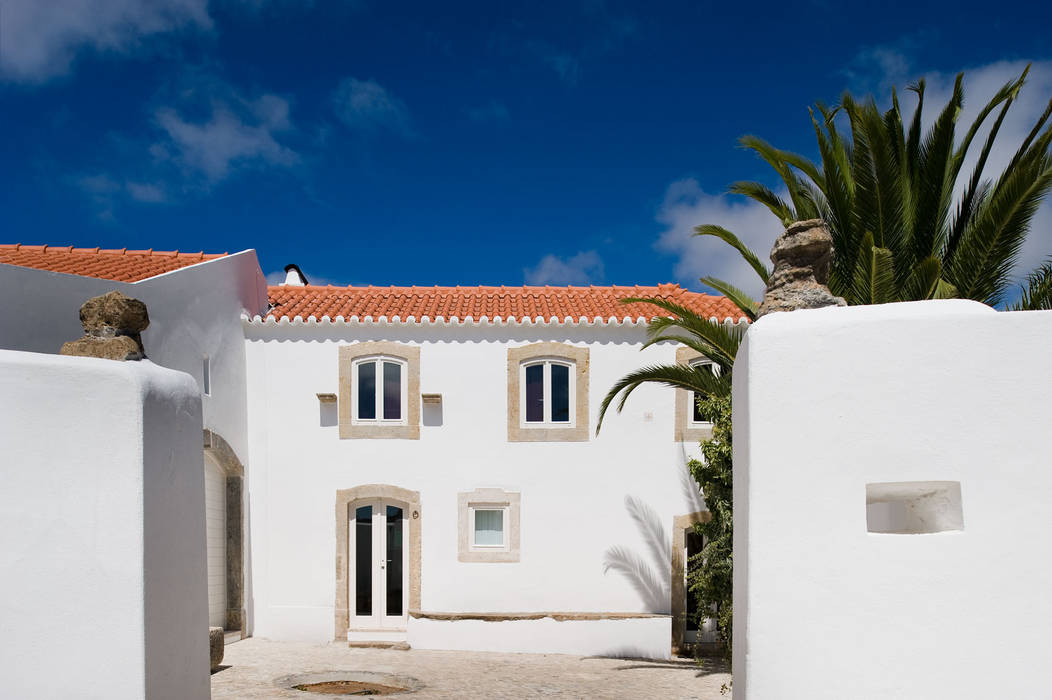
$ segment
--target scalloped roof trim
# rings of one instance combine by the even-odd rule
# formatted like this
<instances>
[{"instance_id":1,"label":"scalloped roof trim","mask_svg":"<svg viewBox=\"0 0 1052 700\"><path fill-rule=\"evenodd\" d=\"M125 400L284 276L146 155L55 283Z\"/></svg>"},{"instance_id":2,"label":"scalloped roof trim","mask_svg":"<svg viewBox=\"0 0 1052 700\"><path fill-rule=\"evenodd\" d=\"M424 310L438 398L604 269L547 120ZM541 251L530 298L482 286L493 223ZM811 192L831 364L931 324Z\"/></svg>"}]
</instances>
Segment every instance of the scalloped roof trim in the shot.
<instances>
[{"instance_id":1,"label":"scalloped roof trim","mask_svg":"<svg viewBox=\"0 0 1052 700\"><path fill-rule=\"evenodd\" d=\"M623 326L645 326L650 322L648 317L588 317L573 318L543 317L509 318L481 316L478 320L468 316L462 319L455 317L445 318L441 316L432 319L425 315L418 319L412 316L402 319L396 315L392 317L352 316L348 318L338 315L334 319L325 314L319 318L313 315L304 318L298 315L291 318L287 316L279 317L242 314L242 321L251 325L268 326L299 326L331 324L336 325L420 325L447 326L485 326L574 325L595 326L600 325ZM720 319L714 316L707 319L714 323L733 324L748 324L748 319L744 316L737 318L727 317Z\"/></svg>"}]
</instances>

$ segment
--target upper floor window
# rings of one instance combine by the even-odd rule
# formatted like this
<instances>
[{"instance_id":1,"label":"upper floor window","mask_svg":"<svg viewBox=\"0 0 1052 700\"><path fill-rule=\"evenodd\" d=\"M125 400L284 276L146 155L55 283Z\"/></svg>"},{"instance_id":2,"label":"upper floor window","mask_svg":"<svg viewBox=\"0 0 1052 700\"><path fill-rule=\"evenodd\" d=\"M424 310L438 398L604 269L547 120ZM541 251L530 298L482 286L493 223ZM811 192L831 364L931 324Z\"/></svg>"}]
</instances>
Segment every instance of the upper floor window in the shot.
<instances>
[{"instance_id":1,"label":"upper floor window","mask_svg":"<svg viewBox=\"0 0 1052 700\"><path fill-rule=\"evenodd\" d=\"M523 362L520 369L520 385L525 389L520 393L522 423L526 426L573 426L575 411L571 410L575 403L575 363L555 358L544 358Z\"/></svg>"},{"instance_id":2,"label":"upper floor window","mask_svg":"<svg viewBox=\"0 0 1052 700\"><path fill-rule=\"evenodd\" d=\"M382 355L357 359L353 364L352 380L354 391L352 402L354 411L353 419L356 423L377 422L405 423L406 393L406 362L402 359Z\"/></svg>"},{"instance_id":3,"label":"upper floor window","mask_svg":"<svg viewBox=\"0 0 1052 700\"><path fill-rule=\"evenodd\" d=\"M674 437L676 441L694 443L711 437L713 428L710 418L697 405L697 394L690 390L676 388L675 393L675 406ZM700 366L705 367L715 375L719 376L719 367L707 357L686 346L678 346L675 352L676 364L693 367Z\"/></svg>"},{"instance_id":4,"label":"upper floor window","mask_svg":"<svg viewBox=\"0 0 1052 700\"><path fill-rule=\"evenodd\" d=\"M507 349L508 414L508 442L589 441L589 348L557 342L540 342Z\"/></svg>"},{"instance_id":5,"label":"upper floor window","mask_svg":"<svg viewBox=\"0 0 1052 700\"><path fill-rule=\"evenodd\" d=\"M420 347L387 341L365 341L341 346L338 350L339 365L338 406L337 411L340 439L419 439L420 423Z\"/></svg>"},{"instance_id":6,"label":"upper floor window","mask_svg":"<svg viewBox=\"0 0 1052 700\"><path fill-rule=\"evenodd\" d=\"M706 416L704 412L698 403L699 395L695 392L691 392L692 411L691 418L691 423L698 427L709 427L712 423L711 417ZM701 368L705 369L717 377L720 375L720 367L714 362L703 358L691 362L690 366L696 368Z\"/></svg>"}]
</instances>

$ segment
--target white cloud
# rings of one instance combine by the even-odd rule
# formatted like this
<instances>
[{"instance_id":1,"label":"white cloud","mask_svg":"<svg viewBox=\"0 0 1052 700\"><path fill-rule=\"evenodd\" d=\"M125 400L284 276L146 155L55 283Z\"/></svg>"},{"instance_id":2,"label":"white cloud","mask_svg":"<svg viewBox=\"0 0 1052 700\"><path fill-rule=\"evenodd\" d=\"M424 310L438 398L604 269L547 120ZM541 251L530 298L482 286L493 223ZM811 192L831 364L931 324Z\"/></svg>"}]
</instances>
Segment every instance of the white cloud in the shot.
<instances>
[{"instance_id":1,"label":"white cloud","mask_svg":"<svg viewBox=\"0 0 1052 700\"><path fill-rule=\"evenodd\" d=\"M769 252L776 237L784 231L783 224L765 207L745 198L706 194L695 179L690 178L674 182L668 187L656 217L665 227L655 245L659 250L671 253L679 257L673 272L680 283L695 288L699 286L698 279L703 276L714 276L730 283L758 298L762 295L764 284L736 250L716 238L695 236L694 227L703 224L717 224L733 232L763 260L768 261Z\"/></svg>"},{"instance_id":2,"label":"white cloud","mask_svg":"<svg viewBox=\"0 0 1052 700\"><path fill-rule=\"evenodd\" d=\"M523 269L526 283L530 285L583 285L602 280L604 276L604 266L600 257L595 250L579 252L568 258L564 259L552 254L544 256L535 267Z\"/></svg>"},{"instance_id":3,"label":"white cloud","mask_svg":"<svg viewBox=\"0 0 1052 700\"><path fill-rule=\"evenodd\" d=\"M19 82L36 83L67 73L78 52L86 48L98 51L125 52L133 49L146 37L185 29L208 30L213 26L207 10L208 0L38 0L5 0L0 6L0 77Z\"/></svg>"},{"instance_id":4,"label":"white cloud","mask_svg":"<svg viewBox=\"0 0 1052 700\"><path fill-rule=\"evenodd\" d=\"M89 198L97 211L99 218L109 221L115 219L114 210L119 200L125 197L141 202L150 203L164 203L167 198L163 188L156 184L126 180L122 181L104 173L75 178L74 182Z\"/></svg>"},{"instance_id":5,"label":"white cloud","mask_svg":"<svg viewBox=\"0 0 1052 700\"><path fill-rule=\"evenodd\" d=\"M386 129L405 137L412 137L413 133L408 109L404 103L373 80L359 80L352 77L342 81L333 94L333 102L338 118L349 128L371 133Z\"/></svg>"},{"instance_id":6,"label":"white cloud","mask_svg":"<svg viewBox=\"0 0 1052 700\"><path fill-rule=\"evenodd\" d=\"M127 181L125 184L125 188L129 196L137 201L149 203L160 203L166 201L166 196L164 190L156 184Z\"/></svg>"},{"instance_id":7,"label":"white cloud","mask_svg":"<svg viewBox=\"0 0 1052 700\"><path fill-rule=\"evenodd\" d=\"M275 95L266 94L254 100L247 100L232 92L227 98L212 100L210 117L203 121L194 121L183 116L177 109L170 107L161 108L155 113L156 123L165 132L166 139L154 144L149 151L160 160L171 159L192 173L201 173L210 184L228 177L233 169L240 166L274 165L287 167L297 163L299 158L295 151L279 142L277 136L292 129L287 101Z\"/></svg>"}]
</instances>

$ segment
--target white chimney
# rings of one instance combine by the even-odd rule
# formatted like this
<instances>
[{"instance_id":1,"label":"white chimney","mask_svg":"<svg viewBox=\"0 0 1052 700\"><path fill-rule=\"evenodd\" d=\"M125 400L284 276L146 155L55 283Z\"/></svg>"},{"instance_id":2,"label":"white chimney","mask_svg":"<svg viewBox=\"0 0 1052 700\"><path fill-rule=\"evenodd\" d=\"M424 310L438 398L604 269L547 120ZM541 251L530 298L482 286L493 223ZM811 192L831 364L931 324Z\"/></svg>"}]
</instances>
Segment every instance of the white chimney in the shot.
<instances>
[{"instance_id":1,"label":"white chimney","mask_svg":"<svg viewBox=\"0 0 1052 700\"><path fill-rule=\"evenodd\" d=\"M296 264L289 264L285 266L286 277L285 281L281 286L304 286L309 284L305 276Z\"/></svg>"}]
</instances>

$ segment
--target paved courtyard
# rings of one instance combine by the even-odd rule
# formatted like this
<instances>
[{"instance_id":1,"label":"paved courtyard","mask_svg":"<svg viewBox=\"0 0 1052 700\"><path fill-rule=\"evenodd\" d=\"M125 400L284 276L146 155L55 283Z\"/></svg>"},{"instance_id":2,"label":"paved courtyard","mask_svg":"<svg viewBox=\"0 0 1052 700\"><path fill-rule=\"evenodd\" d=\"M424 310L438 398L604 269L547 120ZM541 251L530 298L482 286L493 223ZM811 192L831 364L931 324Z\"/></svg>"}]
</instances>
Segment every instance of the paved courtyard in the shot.
<instances>
[{"instance_id":1,"label":"paved courtyard","mask_svg":"<svg viewBox=\"0 0 1052 700\"><path fill-rule=\"evenodd\" d=\"M388 673L417 680L421 687L412 694L392 697L431 698L685 698L721 700L720 687L731 679L725 666L709 662L703 667L683 658L664 662L571 656L410 650L351 649L344 645L279 642L250 638L228 646L221 669L211 675L213 700L257 698L305 698L340 697L309 694L279 687L274 681L288 675L332 671Z\"/></svg>"}]
</instances>

